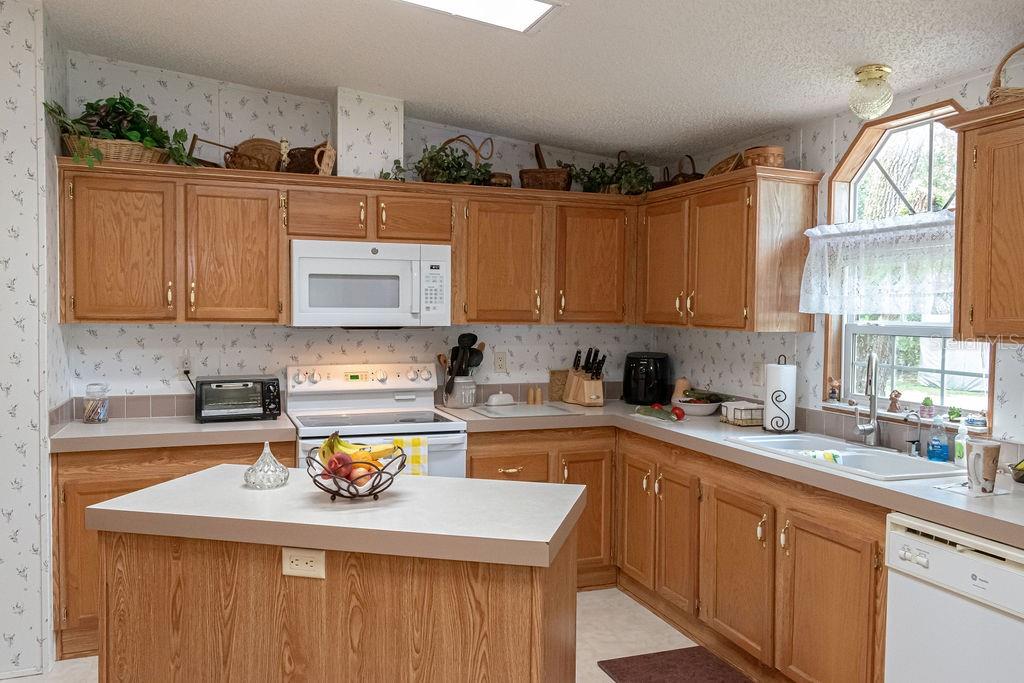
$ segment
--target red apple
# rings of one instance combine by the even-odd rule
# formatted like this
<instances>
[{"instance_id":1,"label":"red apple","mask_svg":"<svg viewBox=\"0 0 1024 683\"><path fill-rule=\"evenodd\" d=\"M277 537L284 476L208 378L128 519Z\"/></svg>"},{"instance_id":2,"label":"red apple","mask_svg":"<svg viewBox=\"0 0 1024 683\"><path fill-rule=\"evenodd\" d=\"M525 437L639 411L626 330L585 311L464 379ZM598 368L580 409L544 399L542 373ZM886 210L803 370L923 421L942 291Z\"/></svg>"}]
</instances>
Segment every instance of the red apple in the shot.
<instances>
[{"instance_id":1,"label":"red apple","mask_svg":"<svg viewBox=\"0 0 1024 683\"><path fill-rule=\"evenodd\" d=\"M351 471L353 459L345 453L337 453L332 456L327 465L327 470L332 474L339 477L348 477Z\"/></svg>"},{"instance_id":2,"label":"red apple","mask_svg":"<svg viewBox=\"0 0 1024 683\"><path fill-rule=\"evenodd\" d=\"M682 408L678 406L674 406L671 410L671 412L679 422L685 418L685 412Z\"/></svg>"}]
</instances>

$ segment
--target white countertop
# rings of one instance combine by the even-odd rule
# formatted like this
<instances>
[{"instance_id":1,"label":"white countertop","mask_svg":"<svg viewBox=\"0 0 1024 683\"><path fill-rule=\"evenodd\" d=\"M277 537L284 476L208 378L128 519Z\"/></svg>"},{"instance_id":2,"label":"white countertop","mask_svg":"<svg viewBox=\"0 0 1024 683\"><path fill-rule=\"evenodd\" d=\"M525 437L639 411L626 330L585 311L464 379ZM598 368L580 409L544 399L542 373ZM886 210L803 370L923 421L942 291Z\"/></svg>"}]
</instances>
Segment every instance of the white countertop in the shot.
<instances>
[{"instance_id":1,"label":"white countertop","mask_svg":"<svg viewBox=\"0 0 1024 683\"><path fill-rule=\"evenodd\" d=\"M138 448L192 446L291 441L296 440L296 430L290 419L283 414L274 420L252 420L233 422L199 423L192 417L161 417L112 419L102 424L88 424L78 421L68 423L50 438L50 451L56 453L129 449Z\"/></svg>"},{"instance_id":2,"label":"white countertop","mask_svg":"<svg viewBox=\"0 0 1024 683\"><path fill-rule=\"evenodd\" d=\"M745 467L809 485L1011 545L1024 549L1024 485L1016 484L1009 476L999 475L996 488L1011 488L1011 494L977 498L934 488L935 485L965 480L961 477L884 482L829 468L825 463L807 463L725 440L729 437L762 433L759 428L737 427L720 422L717 415L707 417L689 416L681 423L672 423L634 415L635 407L619 401L608 401L604 407L590 408L564 404L556 404L573 410L575 414L552 417L514 418L490 418L468 409L441 409L466 421L469 433L503 431L611 426L707 454Z\"/></svg>"},{"instance_id":3,"label":"white countertop","mask_svg":"<svg viewBox=\"0 0 1024 683\"><path fill-rule=\"evenodd\" d=\"M305 470L292 469L287 485L269 492L249 489L242 484L245 466L224 464L94 505L86 509L86 526L99 530L427 558L548 567L579 520L585 504L585 486L401 475L379 499L334 500L314 486Z\"/></svg>"}]
</instances>

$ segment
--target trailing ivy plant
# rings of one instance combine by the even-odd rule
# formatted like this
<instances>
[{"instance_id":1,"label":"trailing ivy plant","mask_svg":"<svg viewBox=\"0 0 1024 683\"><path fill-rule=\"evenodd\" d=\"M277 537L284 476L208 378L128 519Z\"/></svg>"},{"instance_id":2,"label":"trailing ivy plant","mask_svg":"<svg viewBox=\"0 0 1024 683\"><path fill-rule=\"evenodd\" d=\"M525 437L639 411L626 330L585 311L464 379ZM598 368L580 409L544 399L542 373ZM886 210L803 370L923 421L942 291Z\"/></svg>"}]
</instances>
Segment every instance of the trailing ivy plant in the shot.
<instances>
[{"instance_id":1,"label":"trailing ivy plant","mask_svg":"<svg viewBox=\"0 0 1024 683\"><path fill-rule=\"evenodd\" d=\"M613 183L619 184L621 194L630 195L642 194L654 188L654 177L646 163L642 161L632 161L624 159L618 162L613 173Z\"/></svg>"},{"instance_id":2,"label":"trailing ivy plant","mask_svg":"<svg viewBox=\"0 0 1024 683\"><path fill-rule=\"evenodd\" d=\"M72 119L60 104L53 102L44 102L45 111L59 127L62 134L69 134L83 139L82 144L71 151L76 161L84 161L90 166L102 159L102 151L87 143L87 138L134 141L150 148L167 150L171 159L177 164L194 166L198 164L185 150L187 135L185 129L177 129L171 134L157 123L156 116L150 114L146 106L136 102L122 92L117 96L86 103L80 116Z\"/></svg>"},{"instance_id":3,"label":"trailing ivy plant","mask_svg":"<svg viewBox=\"0 0 1024 683\"><path fill-rule=\"evenodd\" d=\"M589 169L583 168L570 163L566 164L559 160L556 163L558 167L569 169L573 180L579 183L584 192L602 192L613 183L613 179L615 168L603 162L595 164Z\"/></svg>"},{"instance_id":4,"label":"trailing ivy plant","mask_svg":"<svg viewBox=\"0 0 1024 683\"><path fill-rule=\"evenodd\" d=\"M475 165L471 162L467 151L449 146L442 147L432 146L425 147L422 157L414 164L414 168L423 182L484 185L489 182L492 165L486 162Z\"/></svg>"},{"instance_id":5,"label":"trailing ivy plant","mask_svg":"<svg viewBox=\"0 0 1024 683\"><path fill-rule=\"evenodd\" d=\"M408 171L401 164L400 160L396 159L393 163L391 170L382 169L379 173L378 178L384 180L392 180L402 182L406 182L405 173Z\"/></svg>"}]
</instances>

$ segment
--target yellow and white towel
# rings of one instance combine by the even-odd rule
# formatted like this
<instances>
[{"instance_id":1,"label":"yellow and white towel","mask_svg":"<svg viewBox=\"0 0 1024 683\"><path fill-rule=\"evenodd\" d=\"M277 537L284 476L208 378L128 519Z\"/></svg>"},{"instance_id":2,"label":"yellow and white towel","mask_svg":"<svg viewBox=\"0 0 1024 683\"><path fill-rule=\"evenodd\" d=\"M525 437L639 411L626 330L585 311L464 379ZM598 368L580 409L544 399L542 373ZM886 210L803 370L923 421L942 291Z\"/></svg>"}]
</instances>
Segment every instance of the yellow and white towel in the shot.
<instances>
[{"instance_id":1,"label":"yellow and white towel","mask_svg":"<svg viewBox=\"0 0 1024 683\"><path fill-rule=\"evenodd\" d=\"M428 439L424 436L411 436L407 437L396 437L393 441L395 446L402 448L407 457L406 463L408 467L409 474L418 476L421 475L428 475Z\"/></svg>"}]
</instances>

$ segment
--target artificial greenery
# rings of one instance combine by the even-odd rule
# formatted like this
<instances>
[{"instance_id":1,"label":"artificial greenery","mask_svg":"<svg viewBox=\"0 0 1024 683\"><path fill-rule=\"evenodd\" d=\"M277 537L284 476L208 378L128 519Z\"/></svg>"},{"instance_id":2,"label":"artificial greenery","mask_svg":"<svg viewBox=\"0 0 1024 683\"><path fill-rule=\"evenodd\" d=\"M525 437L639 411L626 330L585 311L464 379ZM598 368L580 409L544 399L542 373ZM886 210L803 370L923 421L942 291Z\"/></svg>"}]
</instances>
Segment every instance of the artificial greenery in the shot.
<instances>
[{"instance_id":1,"label":"artificial greenery","mask_svg":"<svg viewBox=\"0 0 1024 683\"><path fill-rule=\"evenodd\" d=\"M401 182L405 182L405 173L408 171L402 165L399 159L393 161L393 167L389 170L382 169L377 178L384 180L393 180Z\"/></svg>"},{"instance_id":2,"label":"artificial greenery","mask_svg":"<svg viewBox=\"0 0 1024 683\"><path fill-rule=\"evenodd\" d=\"M441 147L431 146L425 148L422 156L413 167L423 182L486 185L490 178L492 165L486 162L475 165L470 161L468 153L464 150L448 146Z\"/></svg>"},{"instance_id":3,"label":"artificial greenery","mask_svg":"<svg viewBox=\"0 0 1024 683\"><path fill-rule=\"evenodd\" d=\"M566 164L559 160L556 163L558 167L569 169L572 179L580 184L584 192L601 192L606 190L613 182L615 167L602 162L595 164L589 169L579 167L573 164Z\"/></svg>"},{"instance_id":4,"label":"artificial greenery","mask_svg":"<svg viewBox=\"0 0 1024 683\"><path fill-rule=\"evenodd\" d=\"M156 116L150 114L146 106L136 102L122 92L117 96L86 103L80 116L72 119L60 104L53 102L44 102L45 111L59 127L62 134L70 134L84 139L95 138L114 140L127 140L140 143L147 147L167 150L172 160L179 165L198 165L185 149L187 133L182 129L177 129L171 134L157 123ZM75 161L85 161L90 167L102 159L102 151L84 142L72 150Z\"/></svg>"},{"instance_id":5,"label":"artificial greenery","mask_svg":"<svg viewBox=\"0 0 1024 683\"><path fill-rule=\"evenodd\" d=\"M642 161L620 160L616 166L613 175L613 184L618 184L622 194L627 195L642 194L653 189L654 179L649 167Z\"/></svg>"},{"instance_id":6,"label":"artificial greenery","mask_svg":"<svg viewBox=\"0 0 1024 683\"><path fill-rule=\"evenodd\" d=\"M927 396L922 400L921 404L922 406L931 407L934 405L933 399L929 396Z\"/></svg>"},{"instance_id":7,"label":"artificial greenery","mask_svg":"<svg viewBox=\"0 0 1024 683\"><path fill-rule=\"evenodd\" d=\"M949 421L957 421L961 419L962 415L962 410L955 406L950 406L948 410L948 416Z\"/></svg>"}]
</instances>

